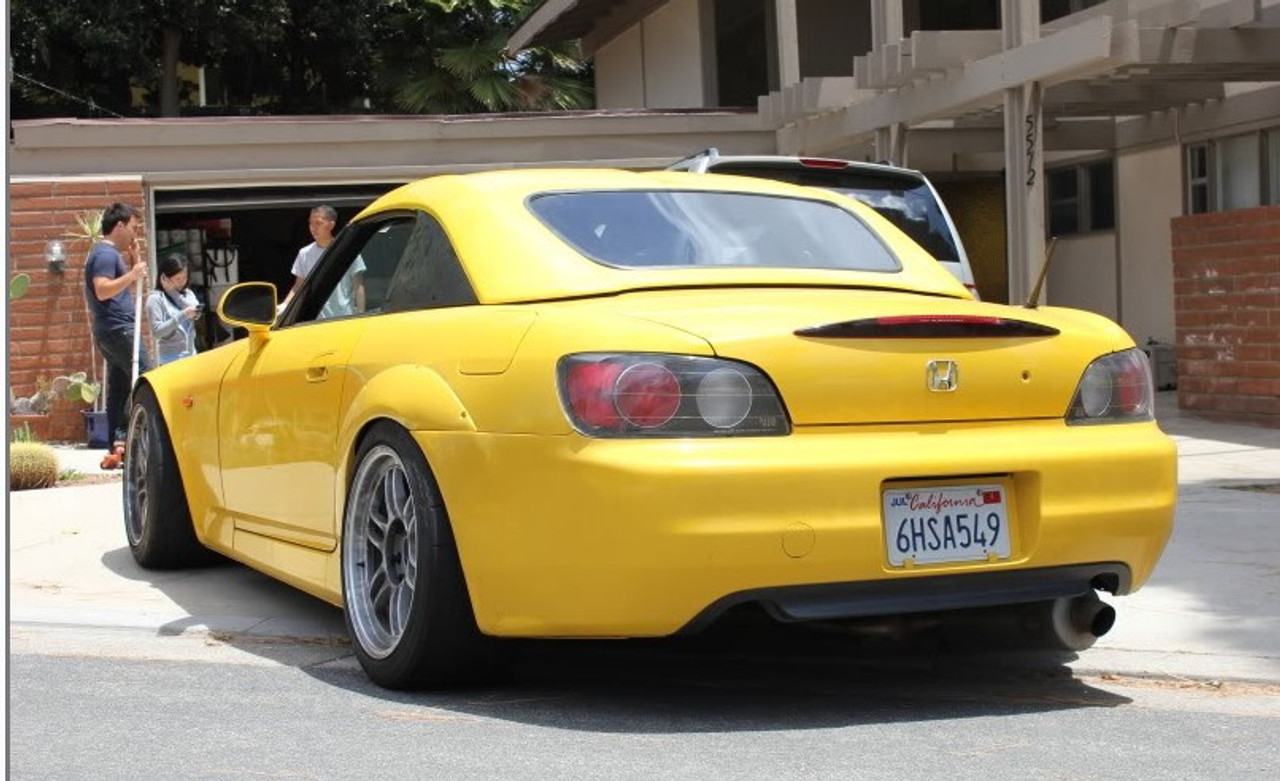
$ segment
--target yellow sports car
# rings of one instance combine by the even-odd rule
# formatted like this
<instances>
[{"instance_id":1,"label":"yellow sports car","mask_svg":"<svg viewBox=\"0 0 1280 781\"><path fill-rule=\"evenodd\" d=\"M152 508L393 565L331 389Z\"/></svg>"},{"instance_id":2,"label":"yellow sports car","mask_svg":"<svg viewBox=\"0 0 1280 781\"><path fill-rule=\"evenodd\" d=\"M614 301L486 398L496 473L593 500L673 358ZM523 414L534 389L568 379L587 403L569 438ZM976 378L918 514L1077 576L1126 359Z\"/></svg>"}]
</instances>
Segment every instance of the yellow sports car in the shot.
<instances>
[{"instance_id":1,"label":"yellow sports car","mask_svg":"<svg viewBox=\"0 0 1280 781\"><path fill-rule=\"evenodd\" d=\"M596 170L524 170L435 177L395 189L346 226L283 313L272 284L249 282L229 290L218 314L247 337L144 374L134 392L126 458L125 527L132 553L143 567L186 566L214 550L344 608L356 655L372 679L390 688L440 684L468 674L495 637L648 637L695 631L734 606L755 602L781 621L801 621L1018 604L1037 604L1062 647L1086 648L1115 616L1094 591L1128 594L1147 580L1170 534L1176 490L1175 449L1154 422L1147 360L1119 326L1089 312L980 303L918 246L870 209L835 193L745 177Z\"/></svg>"}]
</instances>

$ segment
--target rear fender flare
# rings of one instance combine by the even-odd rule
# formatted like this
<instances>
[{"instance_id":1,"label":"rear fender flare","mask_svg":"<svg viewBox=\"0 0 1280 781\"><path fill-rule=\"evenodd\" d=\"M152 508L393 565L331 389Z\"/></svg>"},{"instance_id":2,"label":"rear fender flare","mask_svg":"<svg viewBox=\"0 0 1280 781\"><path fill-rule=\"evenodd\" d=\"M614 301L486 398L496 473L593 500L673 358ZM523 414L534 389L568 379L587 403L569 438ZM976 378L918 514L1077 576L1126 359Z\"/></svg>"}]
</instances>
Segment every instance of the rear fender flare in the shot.
<instances>
[{"instance_id":1,"label":"rear fender flare","mask_svg":"<svg viewBox=\"0 0 1280 781\"><path fill-rule=\"evenodd\" d=\"M348 404L339 428L340 459L339 472L344 478L337 483L337 508L345 507L347 485L355 466L353 459L364 432L379 419L393 421L408 431L476 431L473 418L450 386L435 370L423 365L397 365L377 374L362 385Z\"/></svg>"}]
</instances>

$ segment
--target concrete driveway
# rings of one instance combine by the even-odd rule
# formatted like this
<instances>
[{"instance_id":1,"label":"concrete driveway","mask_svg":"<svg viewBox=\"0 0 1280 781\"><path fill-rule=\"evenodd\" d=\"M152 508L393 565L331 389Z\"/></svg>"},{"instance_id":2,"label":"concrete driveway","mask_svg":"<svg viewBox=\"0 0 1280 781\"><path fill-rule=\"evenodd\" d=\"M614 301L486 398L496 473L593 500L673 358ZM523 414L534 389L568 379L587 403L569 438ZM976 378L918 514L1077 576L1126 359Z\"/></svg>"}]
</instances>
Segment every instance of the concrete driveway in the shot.
<instances>
[{"instance_id":1,"label":"concrete driveway","mask_svg":"<svg viewBox=\"0 0 1280 781\"><path fill-rule=\"evenodd\" d=\"M1216 424L1178 415L1171 394L1161 393L1160 424L1176 439L1179 452L1180 492L1176 527L1170 544L1150 583L1135 595L1111 600L1120 614L1115 629L1068 665L1078 673L1280 683L1280 482L1280 430ZM337 664L353 664L340 611L235 563L194 571L152 572L136 567L124 542L120 486L118 482L10 493L9 500L10 590L10 639L15 644L47 642L61 633L98 628L120 628L119 643L128 644L141 632L153 638L183 638L194 643L148 643L149 653L186 655L197 647L212 653L225 646L259 654L268 661L300 663L331 659ZM96 473L99 453L63 448L63 466ZM92 643L111 642L97 633Z\"/></svg>"}]
</instances>

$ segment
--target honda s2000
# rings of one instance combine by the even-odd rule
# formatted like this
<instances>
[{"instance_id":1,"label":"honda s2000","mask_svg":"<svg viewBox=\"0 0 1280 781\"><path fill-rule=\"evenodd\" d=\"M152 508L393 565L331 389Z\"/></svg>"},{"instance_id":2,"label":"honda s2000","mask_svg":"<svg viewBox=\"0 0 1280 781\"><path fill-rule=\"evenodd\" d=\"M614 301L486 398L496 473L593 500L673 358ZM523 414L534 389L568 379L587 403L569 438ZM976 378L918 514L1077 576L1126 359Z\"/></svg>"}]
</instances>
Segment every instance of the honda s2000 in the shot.
<instances>
[{"instance_id":1,"label":"honda s2000","mask_svg":"<svg viewBox=\"0 0 1280 781\"><path fill-rule=\"evenodd\" d=\"M1058 308L1016 308L979 301L917 245L869 208L833 192L741 177L665 172L525 170L436 177L401 187L373 203L343 230L283 313L272 284L249 281L228 291L217 312L246 337L143 375L135 389L126 460L126 532L135 558L145 567L179 567L214 550L344 608L355 654L372 679L391 688L440 684L468 675L494 637L651 637L696 631L738 604L755 603L781 621L806 621L1011 605L1040 609L1065 647L1084 648L1110 624L1111 612L1094 593L1128 594L1146 582L1170 534L1176 488L1174 446L1154 422L1147 360L1123 330L1098 314Z\"/></svg>"}]
</instances>

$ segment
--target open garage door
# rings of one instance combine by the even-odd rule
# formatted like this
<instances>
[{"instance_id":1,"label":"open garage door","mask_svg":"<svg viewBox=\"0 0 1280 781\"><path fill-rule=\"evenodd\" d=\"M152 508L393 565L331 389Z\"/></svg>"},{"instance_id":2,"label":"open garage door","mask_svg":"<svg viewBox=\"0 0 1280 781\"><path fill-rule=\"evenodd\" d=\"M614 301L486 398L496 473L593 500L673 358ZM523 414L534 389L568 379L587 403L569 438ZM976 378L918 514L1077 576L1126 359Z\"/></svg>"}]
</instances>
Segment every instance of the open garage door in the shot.
<instances>
[{"instance_id":1,"label":"open garage door","mask_svg":"<svg viewBox=\"0 0 1280 781\"><path fill-rule=\"evenodd\" d=\"M282 298L292 284L291 267L298 250L312 241L307 225L310 209L323 203L337 210L339 229L376 198L403 183L378 183L220 188L152 188L154 210L152 242L158 259L174 252L187 258L193 290L207 308L198 330L202 349L222 342L230 335L212 313L223 291L239 281L269 281L276 285Z\"/></svg>"}]
</instances>

